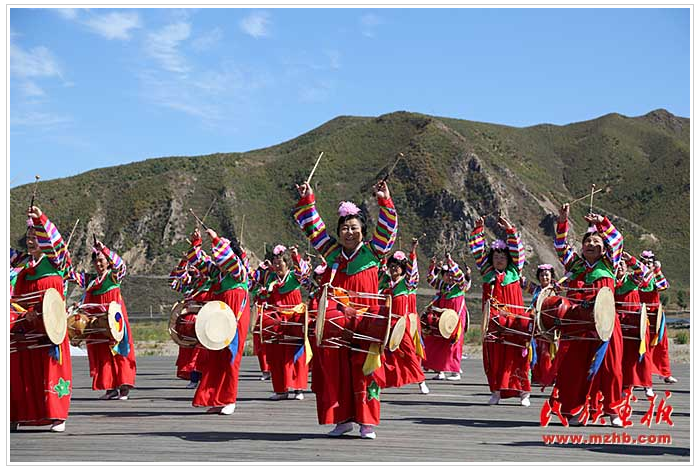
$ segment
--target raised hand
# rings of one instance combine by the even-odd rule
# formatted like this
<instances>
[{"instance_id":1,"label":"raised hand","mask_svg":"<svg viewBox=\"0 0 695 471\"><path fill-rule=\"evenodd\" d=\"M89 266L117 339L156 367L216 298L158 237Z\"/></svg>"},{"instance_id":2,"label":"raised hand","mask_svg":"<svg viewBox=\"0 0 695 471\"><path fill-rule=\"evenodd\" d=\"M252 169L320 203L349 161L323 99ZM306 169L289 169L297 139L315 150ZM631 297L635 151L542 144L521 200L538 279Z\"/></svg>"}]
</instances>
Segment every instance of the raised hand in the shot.
<instances>
[{"instance_id":1,"label":"raised hand","mask_svg":"<svg viewBox=\"0 0 695 471\"><path fill-rule=\"evenodd\" d=\"M305 182L300 185L295 184L295 186L298 192L300 199L313 194L313 190L309 184Z\"/></svg>"},{"instance_id":2,"label":"raised hand","mask_svg":"<svg viewBox=\"0 0 695 471\"><path fill-rule=\"evenodd\" d=\"M385 199L390 199L390 193L387 185L385 181L382 180L375 185L373 187L374 193L377 197Z\"/></svg>"},{"instance_id":3,"label":"raised hand","mask_svg":"<svg viewBox=\"0 0 695 471\"><path fill-rule=\"evenodd\" d=\"M600 225L604 218L603 216L595 213L590 213L583 217L588 223L596 226Z\"/></svg>"},{"instance_id":4,"label":"raised hand","mask_svg":"<svg viewBox=\"0 0 695 471\"><path fill-rule=\"evenodd\" d=\"M565 203L561 208L558 214L558 218L557 221L561 223L567 221L569 217L570 208L570 204L569 203Z\"/></svg>"},{"instance_id":5,"label":"raised hand","mask_svg":"<svg viewBox=\"0 0 695 471\"><path fill-rule=\"evenodd\" d=\"M28 208L27 214L29 217L37 219L41 217L42 213L42 211L36 206L32 206Z\"/></svg>"},{"instance_id":6,"label":"raised hand","mask_svg":"<svg viewBox=\"0 0 695 471\"><path fill-rule=\"evenodd\" d=\"M513 227L513 225L507 219L502 216L501 215L498 219L498 224L503 228L506 230L512 229Z\"/></svg>"},{"instance_id":7,"label":"raised hand","mask_svg":"<svg viewBox=\"0 0 695 471\"><path fill-rule=\"evenodd\" d=\"M216 239L218 236L216 232L212 229L208 228L206 231L208 236L212 240Z\"/></svg>"},{"instance_id":8,"label":"raised hand","mask_svg":"<svg viewBox=\"0 0 695 471\"><path fill-rule=\"evenodd\" d=\"M482 217L477 218L475 222L475 228L480 228L484 226L485 218L481 216Z\"/></svg>"}]
</instances>

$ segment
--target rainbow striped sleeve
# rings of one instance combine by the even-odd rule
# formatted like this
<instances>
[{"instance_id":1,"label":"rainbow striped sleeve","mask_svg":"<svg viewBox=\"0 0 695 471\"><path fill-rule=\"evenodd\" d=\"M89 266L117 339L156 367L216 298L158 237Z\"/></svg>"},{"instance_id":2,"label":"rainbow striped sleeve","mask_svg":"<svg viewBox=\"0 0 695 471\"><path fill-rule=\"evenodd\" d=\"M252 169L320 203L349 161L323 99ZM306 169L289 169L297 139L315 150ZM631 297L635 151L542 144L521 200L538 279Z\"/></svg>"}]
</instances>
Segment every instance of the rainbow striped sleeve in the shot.
<instances>
[{"instance_id":1,"label":"rainbow striped sleeve","mask_svg":"<svg viewBox=\"0 0 695 471\"><path fill-rule=\"evenodd\" d=\"M621 258L623 249L623 236L613 225L607 217L604 217L598 228L604 241L607 242L608 248L604 257L611 263L614 269L617 267Z\"/></svg>"},{"instance_id":2,"label":"rainbow striped sleeve","mask_svg":"<svg viewBox=\"0 0 695 471\"><path fill-rule=\"evenodd\" d=\"M247 280L247 273L242 261L233 251L228 240L222 237L217 237L213 242L213 258L215 263L222 273L229 274L237 280L242 282Z\"/></svg>"},{"instance_id":3,"label":"rainbow striped sleeve","mask_svg":"<svg viewBox=\"0 0 695 471\"><path fill-rule=\"evenodd\" d=\"M427 279L428 284L430 284L433 288L438 289L440 284L438 281L438 274L436 270L436 264L432 263L429 268L428 270Z\"/></svg>"},{"instance_id":4,"label":"rainbow striped sleeve","mask_svg":"<svg viewBox=\"0 0 695 471\"><path fill-rule=\"evenodd\" d=\"M527 278L523 276L522 275L520 283L522 290L529 294L533 295L537 292L535 291L541 287Z\"/></svg>"},{"instance_id":5,"label":"rainbow striped sleeve","mask_svg":"<svg viewBox=\"0 0 695 471\"><path fill-rule=\"evenodd\" d=\"M405 282L408 289L412 291L416 289L419 283L419 272L417 262L417 257L415 252L411 252L409 255L406 266Z\"/></svg>"},{"instance_id":6,"label":"rainbow striped sleeve","mask_svg":"<svg viewBox=\"0 0 695 471\"><path fill-rule=\"evenodd\" d=\"M521 272L525 263L525 249L523 245L521 237L515 226L507 230L507 245L513 262L519 271Z\"/></svg>"},{"instance_id":7,"label":"rainbow striped sleeve","mask_svg":"<svg viewBox=\"0 0 695 471\"><path fill-rule=\"evenodd\" d=\"M464 286L464 282L466 281L464 274L459 265L455 261L449 265L452 275L452 279L455 284L460 286Z\"/></svg>"},{"instance_id":8,"label":"rainbow striped sleeve","mask_svg":"<svg viewBox=\"0 0 695 471\"><path fill-rule=\"evenodd\" d=\"M654 269L654 277L656 287L659 291L668 289L670 285L669 284L669 283L663 274L660 267Z\"/></svg>"},{"instance_id":9,"label":"rainbow striped sleeve","mask_svg":"<svg viewBox=\"0 0 695 471\"><path fill-rule=\"evenodd\" d=\"M122 259L116 252L112 250L105 246L102 251L107 258L113 265L112 271L112 275L117 283L120 283L123 279L126 273L126 264Z\"/></svg>"},{"instance_id":10,"label":"rainbow striped sleeve","mask_svg":"<svg viewBox=\"0 0 695 471\"><path fill-rule=\"evenodd\" d=\"M62 267L68 253L66 246L61 235L53 223L47 218L45 214L41 214L39 218L33 218L38 244L41 250L55 267Z\"/></svg>"},{"instance_id":11,"label":"rainbow striped sleeve","mask_svg":"<svg viewBox=\"0 0 695 471\"><path fill-rule=\"evenodd\" d=\"M371 240L369 243L375 254L379 255L383 257L390 251L394 244L397 236L398 222L396 210L391 199L378 198L378 202L380 209L378 220Z\"/></svg>"},{"instance_id":12,"label":"rainbow striped sleeve","mask_svg":"<svg viewBox=\"0 0 695 471\"><path fill-rule=\"evenodd\" d=\"M484 227L475 227L469 237L469 249L474 258L476 265L482 274L489 272L492 268L487 259L485 251L486 251L486 247L484 235Z\"/></svg>"},{"instance_id":13,"label":"rainbow striped sleeve","mask_svg":"<svg viewBox=\"0 0 695 471\"><path fill-rule=\"evenodd\" d=\"M644 280L647 273L647 267L633 256L627 261L627 265L632 268L633 272L631 276L633 282L639 286Z\"/></svg>"},{"instance_id":14,"label":"rainbow striped sleeve","mask_svg":"<svg viewBox=\"0 0 695 471\"><path fill-rule=\"evenodd\" d=\"M293 271L296 278L301 283L302 280L309 277L311 273L311 268L307 262L298 253L297 256L292 256L293 262Z\"/></svg>"},{"instance_id":15,"label":"rainbow striped sleeve","mask_svg":"<svg viewBox=\"0 0 695 471\"><path fill-rule=\"evenodd\" d=\"M577 256L572 248L567 245L567 240L569 225L567 221L561 222L557 221L554 243L554 245L558 258L566 269L569 269L572 263L576 260Z\"/></svg>"},{"instance_id":16,"label":"rainbow striped sleeve","mask_svg":"<svg viewBox=\"0 0 695 471\"><path fill-rule=\"evenodd\" d=\"M189 248L187 255L188 263L199 270L201 274L207 277L213 277L214 272L216 271L216 267L210 257L203 251L199 245L195 244Z\"/></svg>"},{"instance_id":17,"label":"rainbow striped sleeve","mask_svg":"<svg viewBox=\"0 0 695 471\"><path fill-rule=\"evenodd\" d=\"M320 253L325 256L337 249L338 245L337 241L328 235L325 225L316 208L315 199L315 195L311 194L299 200L296 207L293 215L295 220L299 225L302 230L309 239L312 246Z\"/></svg>"}]
</instances>

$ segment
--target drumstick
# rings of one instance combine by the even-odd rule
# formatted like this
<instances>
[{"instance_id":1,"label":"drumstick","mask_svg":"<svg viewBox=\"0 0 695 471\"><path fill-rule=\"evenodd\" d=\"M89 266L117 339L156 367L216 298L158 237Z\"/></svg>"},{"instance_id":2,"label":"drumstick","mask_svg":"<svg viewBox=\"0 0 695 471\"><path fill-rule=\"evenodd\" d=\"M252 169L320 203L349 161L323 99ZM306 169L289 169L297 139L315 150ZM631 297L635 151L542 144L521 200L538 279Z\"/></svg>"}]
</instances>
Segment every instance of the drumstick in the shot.
<instances>
[{"instance_id":1,"label":"drumstick","mask_svg":"<svg viewBox=\"0 0 695 471\"><path fill-rule=\"evenodd\" d=\"M593 213L593 199L595 192L595 184L592 184L591 192L590 207L589 214Z\"/></svg>"},{"instance_id":2,"label":"drumstick","mask_svg":"<svg viewBox=\"0 0 695 471\"><path fill-rule=\"evenodd\" d=\"M575 203L583 200L591 196L593 199L593 195L597 194L603 190L601 189L594 191L592 189L592 193L586 195L582 197L578 198L574 200L567 204L571 205Z\"/></svg>"},{"instance_id":3,"label":"drumstick","mask_svg":"<svg viewBox=\"0 0 695 471\"><path fill-rule=\"evenodd\" d=\"M213 201L208 209L204 215L202 221L204 221L212 209L214 204L215 204L217 198L215 195L215 197L213 200Z\"/></svg>"},{"instance_id":4,"label":"drumstick","mask_svg":"<svg viewBox=\"0 0 695 471\"><path fill-rule=\"evenodd\" d=\"M242 220L240 234L239 242L242 247L243 245L243 237L245 218L245 214L242 215Z\"/></svg>"},{"instance_id":5,"label":"drumstick","mask_svg":"<svg viewBox=\"0 0 695 471\"><path fill-rule=\"evenodd\" d=\"M391 168L387 173L383 179L380 181L385 182L386 182L390 175L395 169L401 158L405 156L400 151L398 157L395 162Z\"/></svg>"},{"instance_id":6,"label":"drumstick","mask_svg":"<svg viewBox=\"0 0 695 471\"><path fill-rule=\"evenodd\" d=\"M78 218L75 223L65 245L66 249L68 248L72 238L80 219Z\"/></svg>"},{"instance_id":7,"label":"drumstick","mask_svg":"<svg viewBox=\"0 0 695 471\"><path fill-rule=\"evenodd\" d=\"M33 189L32 197L31 199L30 208L33 208L38 185L38 180L39 182L40 177L39 175L35 175L35 181Z\"/></svg>"},{"instance_id":8,"label":"drumstick","mask_svg":"<svg viewBox=\"0 0 695 471\"><path fill-rule=\"evenodd\" d=\"M201 225L207 232L208 228L200 218L196 215L192 209L193 208L189 208L190 213L191 213L200 225Z\"/></svg>"},{"instance_id":9,"label":"drumstick","mask_svg":"<svg viewBox=\"0 0 695 471\"><path fill-rule=\"evenodd\" d=\"M307 186L310 182L315 172L322 157L324 153L325 152L321 152L307 180L306 181Z\"/></svg>"},{"instance_id":10,"label":"drumstick","mask_svg":"<svg viewBox=\"0 0 695 471\"><path fill-rule=\"evenodd\" d=\"M97 243L97 238L95 233L93 233L93 246L96 247Z\"/></svg>"}]
</instances>

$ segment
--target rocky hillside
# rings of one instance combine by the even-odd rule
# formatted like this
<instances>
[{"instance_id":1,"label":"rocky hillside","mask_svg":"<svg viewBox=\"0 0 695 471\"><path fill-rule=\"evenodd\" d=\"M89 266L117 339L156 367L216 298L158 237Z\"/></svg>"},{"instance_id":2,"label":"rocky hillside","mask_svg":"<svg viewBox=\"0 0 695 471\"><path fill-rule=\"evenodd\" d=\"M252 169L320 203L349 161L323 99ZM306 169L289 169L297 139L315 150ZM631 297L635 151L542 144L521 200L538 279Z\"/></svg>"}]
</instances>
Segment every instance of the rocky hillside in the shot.
<instances>
[{"instance_id":1,"label":"rocky hillside","mask_svg":"<svg viewBox=\"0 0 695 471\"><path fill-rule=\"evenodd\" d=\"M431 256L451 251L457 259L473 264L463 241L477 216L487 215L488 235L501 234L494 221L500 211L520 227L531 267L542 261L557 264L552 247L552 225L560 204L589 193L593 182L600 191L594 198L594 209L608 215L626 236L626 250L636 254L646 247L655 251L675 290L689 287L689 119L677 117L661 109L633 119L616 114L565 126L542 125L520 128L401 112L375 117L338 117L301 136L275 146L246 153L220 153L206 156L157 158L126 165L89 171L73 177L40 182L37 202L67 238L76 219L81 219L69 247L80 267L87 270L92 233L119 252L127 262L130 275L125 286L130 311L158 311L176 300L164 278L187 245L186 239L195 225L188 208L201 215L211 208L205 223L227 237L240 237L254 260L263 256L264 245L299 243L302 248L308 245L290 216L296 197L295 183L305 180L321 150L325 154L312 182L317 193L319 209L331 231L335 230L337 202L345 199L354 201L374 217L377 211L370 187L391 168L399 151L405 154L388 180L400 217L400 245L405 249L411 237L427 233L421 244L420 263L424 267ZM31 184L12 189L10 203L11 243L19 246L25 230L25 209L31 197ZM586 229L581 217L589 208L589 198L572 206L571 218L580 232Z\"/></svg>"}]
</instances>

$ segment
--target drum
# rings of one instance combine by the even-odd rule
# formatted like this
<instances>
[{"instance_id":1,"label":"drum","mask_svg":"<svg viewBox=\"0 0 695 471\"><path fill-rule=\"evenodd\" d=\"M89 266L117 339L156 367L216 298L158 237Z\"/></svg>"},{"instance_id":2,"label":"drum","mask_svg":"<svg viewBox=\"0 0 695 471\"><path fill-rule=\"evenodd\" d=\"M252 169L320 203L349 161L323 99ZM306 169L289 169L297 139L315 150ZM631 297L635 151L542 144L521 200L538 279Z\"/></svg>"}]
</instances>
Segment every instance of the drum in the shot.
<instances>
[{"instance_id":1,"label":"drum","mask_svg":"<svg viewBox=\"0 0 695 471\"><path fill-rule=\"evenodd\" d=\"M67 322L65 306L65 302L59 292L55 288L50 288L44 292L39 312L38 303L41 294L32 293L24 297L15 297L10 304L10 351L46 347L62 344L67 332ZM36 298L36 302L29 303L28 310L19 304L30 298Z\"/></svg>"},{"instance_id":2,"label":"drum","mask_svg":"<svg viewBox=\"0 0 695 471\"><path fill-rule=\"evenodd\" d=\"M388 344L392 321L390 296L372 293L351 292L325 284L319 300L315 331L317 344L330 347L349 348L356 351L367 352L372 343L380 344L382 352ZM376 300L378 304L362 304L360 300Z\"/></svg>"},{"instance_id":3,"label":"drum","mask_svg":"<svg viewBox=\"0 0 695 471\"><path fill-rule=\"evenodd\" d=\"M453 309L444 309L432 306L430 306L426 312L421 315L421 323L423 330L429 335L437 336L449 339L457 328L459 321L459 315Z\"/></svg>"},{"instance_id":4,"label":"drum","mask_svg":"<svg viewBox=\"0 0 695 471\"><path fill-rule=\"evenodd\" d=\"M403 338L406 332L408 316L399 316L396 321L392 327L388 345L389 350L392 352L398 349Z\"/></svg>"},{"instance_id":5,"label":"drum","mask_svg":"<svg viewBox=\"0 0 695 471\"><path fill-rule=\"evenodd\" d=\"M646 305L642 303L639 311L625 311L621 312L621 330L623 334L623 338L626 339L642 341L646 339L647 329L647 312Z\"/></svg>"},{"instance_id":6,"label":"drum","mask_svg":"<svg viewBox=\"0 0 695 471\"><path fill-rule=\"evenodd\" d=\"M652 338L659 335L658 334L662 322L663 314L663 307L660 302L655 312L647 312L647 315L649 323L648 327ZM646 309L646 303L645 306Z\"/></svg>"},{"instance_id":7,"label":"drum","mask_svg":"<svg viewBox=\"0 0 695 471\"><path fill-rule=\"evenodd\" d=\"M290 345L303 345L305 338L308 333L305 329L308 327L308 314L307 307L303 302L293 307L289 306L278 306L266 305L260 308L258 317L261 342Z\"/></svg>"},{"instance_id":8,"label":"drum","mask_svg":"<svg viewBox=\"0 0 695 471\"><path fill-rule=\"evenodd\" d=\"M76 346L83 342L89 344L106 342L111 343L118 343L123 339L125 332L125 324L121 306L118 302L113 301L108 304L85 304L79 305L75 308L71 307L68 312L67 323L67 330L71 345Z\"/></svg>"},{"instance_id":9,"label":"drum","mask_svg":"<svg viewBox=\"0 0 695 471\"><path fill-rule=\"evenodd\" d=\"M528 315L526 311L522 313L511 311L512 306L497 302L494 298L490 298L484 303L481 325L481 337L484 342L490 342L501 343L522 348L526 348L531 341L533 336L533 331L535 323L533 315Z\"/></svg>"},{"instance_id":10,"label":"drum","mask_svg":"<svg viewBox=\"0 0 695 471\"><path fill-rule=\"evenodd\" d=\"M176 303L172 308L168 329L170 335L172 339L177 345L190 348L199 345L195 332L195 325L197 316L203 304L199 302L190 300L184 300Z\"/></svg>"},{"instance_id":11,"label":"drum","mask_svg":"<svg viewBox=\"0 0 695 471\"><path fill-rule=\"evenodd\" d=\"M549 339L553 337L555 330L559 331L563 338L573 339L598 337L603 341L608 341L612 334L615 321L615 304L613 292L608 287L604 287L599 290L595 299L590 302L573 302L565 297L552 295L550 291L544 291L539 295L537 303L540 307L537 312L536 323L540 334Z\"/></svg>"},{"instance_id":12,"label":"drum","mask_svg":"<svg viewBox=\"0 0 695 471\"><path fill-rule=\"evenodd\" d=\"M221 301L209 301L198 311L195 322L195 335L200 345L209 350L220 350L228 346L235 337L237 329L237 320L235 315L231 308L225 303Z\"/></svg>"},{"instance_id":13,"label":"drum","mask_svg":"<svg viewBox=\"0 0 695 471\"><path fill-rule=\"evenodd\" d=\"M419 317L417 313L411 313L407 316L409 316L409 335L413 338L418 331L419 320Z\"/></svg>"}]
</instances>

